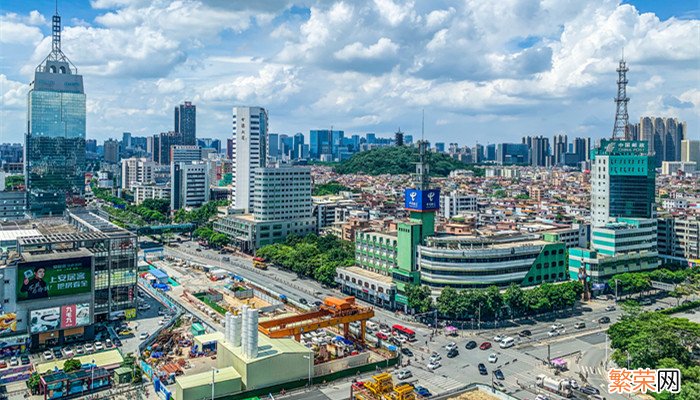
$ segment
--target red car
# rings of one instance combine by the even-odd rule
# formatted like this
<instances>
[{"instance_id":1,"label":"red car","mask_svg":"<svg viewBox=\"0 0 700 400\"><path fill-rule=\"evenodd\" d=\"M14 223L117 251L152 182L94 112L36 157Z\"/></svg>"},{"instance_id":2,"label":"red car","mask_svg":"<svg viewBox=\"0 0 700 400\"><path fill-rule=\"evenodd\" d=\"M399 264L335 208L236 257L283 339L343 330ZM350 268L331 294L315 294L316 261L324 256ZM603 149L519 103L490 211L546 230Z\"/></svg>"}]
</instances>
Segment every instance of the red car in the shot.
<instances>
[{"instance_id":1,"label":"red car","mask_svg":"<svg viewBox=\"0 0 700 400\"><path fill-rule=\"evenodd\" d=\"M493 345L489 342L484 342L480 345L480 349L483 350L487 350L491 348L492 346Z\"/></svg>"},{"instance_id":2,"label":"red car","mask_svg":"<svg viewBox=\"0 0 700 400\"><path fill-rule=\"evenodd\" d=\"M385 334L381 332L377 332L376 337L382 340L388 340L388 336Z\"/></svg>"}]
</instances>

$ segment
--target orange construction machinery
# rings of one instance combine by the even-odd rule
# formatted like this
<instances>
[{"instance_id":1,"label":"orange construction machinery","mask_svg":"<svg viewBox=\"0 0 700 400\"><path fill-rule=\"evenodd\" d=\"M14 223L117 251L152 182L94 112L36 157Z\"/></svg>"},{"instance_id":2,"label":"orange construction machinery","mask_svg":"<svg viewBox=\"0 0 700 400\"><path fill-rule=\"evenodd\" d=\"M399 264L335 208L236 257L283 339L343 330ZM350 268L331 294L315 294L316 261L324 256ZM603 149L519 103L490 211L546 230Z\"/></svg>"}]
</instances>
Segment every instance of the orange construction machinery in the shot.
<instances>
[{"instance_id":1,"label":"orange construction machinery","mask_svg":"<svg viewBox=\"0 0 700 400\"><path fill-rule=\"evenodd\" d=\"M372 307L361 306L356 303L354 297L348 297L341 299L331 297L327 297L322 305L316 310L293 316L270 320L259 323L258 327L259 331L271 338L280 338L292 336L299 341L302 333L309 332L322 328L333 326L343 325L344 336L347 338L349 333L349 323L359 321L361 326L359 340L363 342L365 334L365 327L366 321L374 317L374 311Z\"/></svg>"},{"instance_id":2,"label":"orange construction machinery","mask_svg":"<svg viewBox=\"0 0 700 400\"><path fill-rule=\"evenodd\" d=\"M420 397L414 392L414 388L410 385L404 383L394 386L391 374L385 372L372 377L373 381L362 382L358 382L352 385L351 391L353 400L416 400Z\"/></svg>"}]
</instances>

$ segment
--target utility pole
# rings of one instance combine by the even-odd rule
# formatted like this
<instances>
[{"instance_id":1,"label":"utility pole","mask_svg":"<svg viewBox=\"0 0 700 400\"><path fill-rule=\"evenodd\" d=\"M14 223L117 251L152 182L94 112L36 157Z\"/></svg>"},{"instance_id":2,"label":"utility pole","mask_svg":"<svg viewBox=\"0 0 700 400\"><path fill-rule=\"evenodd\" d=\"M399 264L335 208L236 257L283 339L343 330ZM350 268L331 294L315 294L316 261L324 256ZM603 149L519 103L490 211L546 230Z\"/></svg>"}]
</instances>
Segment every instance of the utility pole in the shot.
<instances>
[{"instance_id":1,"label":"utility pole","mask_svg":"<svg viewBox=\"0 0 700 400\"><path fill-rule=\"evenodd\" d=\"M480 315L481 303L479 303L478 306L478 322L477 326L479 331L480 331Z\"/></svg>"}]
</instances>

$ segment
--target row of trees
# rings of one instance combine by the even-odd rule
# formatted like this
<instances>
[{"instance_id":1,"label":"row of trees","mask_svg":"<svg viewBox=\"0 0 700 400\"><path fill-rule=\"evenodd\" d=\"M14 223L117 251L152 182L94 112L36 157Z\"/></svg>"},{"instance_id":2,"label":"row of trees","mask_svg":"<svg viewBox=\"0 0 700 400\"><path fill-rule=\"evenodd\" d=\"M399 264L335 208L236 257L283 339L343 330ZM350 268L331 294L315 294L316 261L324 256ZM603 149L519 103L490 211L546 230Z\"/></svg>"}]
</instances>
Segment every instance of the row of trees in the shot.
<instances>
[{"instance_id":1,"label":"row of trees","mask_svg":"<svg viewBox=\"0 0 700 400\"><path fill-rule=\"evenodd\" d=\"M206 241L209 245L214 247L219 248L228 244L230 239L224 233L215 232L212 228L210 224L198 228L193 232L194 237L202 239Z\"/></svg>"},{"instance_id":2,"label":"row of trees","mask_svg":"<svg viewBox=\"0 0 700 400\"><path fill-rule=\"evenodd\" d=\"M387 146L354 154L351 158L342 162L335 167L335 171L341 174L362 173L371 175L392 174L409 174L415 172L415 163L418 159L419 155L417 147L407 146ZM459 169L472 169L476 175L483 175L484 170L465 164L442 153L429 153L428 160L431 174L438 176L447 176L451 171Z\"/></svg>"},{"instance_id":3,"label":"row of trees","mask_svg":"<svg viewBox=\"0 0 700 400\"><path fill-rule=\"evenodd\" d=\"M335 272L337 267L351 266L354 262L354 247L352 243L344 241L332 235L320 236L311 233L303 238L292 234L287 237L284 242L265 246L259 249L255 254L281 267L292 271L301 276L310 277L322 283L330 285L334 285Z\"/></svg>"},{"instance_id":4,"label":"row of trees","mask_svg":"<svg viewBox=\"0 0 700 400\"><path fill-rule=\"evenodd\" d=\"M700 324L681 318L676 318L656 312L644 312L636 302L628 301L623 304L623 314L621 320L612 325L608 330L611 346L614 350L612 358L617 365L632 368L677 368L681 370L682 380L681 393L673 395L667 392L653 395L660 400L688 400L700 398L700 366L696 365L692 357L691 350L700 348Z\"/></svg>"},{"instance_id":5,"label":"row of trees","mask_svg":"<svg viewBox=\"0 0 700 400\"><path fill-rule=\"evenodd\" d=\"M583 285L576 280L559 284L544 283L539 286L528 289L523 289L513 282L503 293L495 286L484 289L457 290L446 286L433 304L429 288L425 286L413 285L407 285L406 292L409 307L421 313L436 309L444 318L461 320L480 317L483 321L508 318L514 318L554 311L562 310L574 307L583 292Z\"/></svg>"},{"instance_id":6,"label":"row of trees","mask_svg":"<svg viewBox=\"0 0 700 400\"><path fill-rule=\"evenodd\" d=\"M618 294L623 294L644 293L652 290L651 282L654 281L678 285L676 291L670 294L678 298L700 290L700 273L697 269L691 268L684 268L675 270L664 268L655 270L642 272L628 272L614 275L608 282L609 287L614 289L617 285Z\"/></svg>"},{"instance_id":7,"label":"row of trees","mask_svg":"<svg viewBox=\"0 0 700 400\"><path fill-rule=\"evenodd\" d=\"M228 206L229 201L225 200L220 200L216 201L210 201L199 207L190 211L182 209L176 211L173 217L173 221L177 223L192 223L199 225L206 223L213 217L216 216L218 207Z\"/></svg>"}]
</instances>

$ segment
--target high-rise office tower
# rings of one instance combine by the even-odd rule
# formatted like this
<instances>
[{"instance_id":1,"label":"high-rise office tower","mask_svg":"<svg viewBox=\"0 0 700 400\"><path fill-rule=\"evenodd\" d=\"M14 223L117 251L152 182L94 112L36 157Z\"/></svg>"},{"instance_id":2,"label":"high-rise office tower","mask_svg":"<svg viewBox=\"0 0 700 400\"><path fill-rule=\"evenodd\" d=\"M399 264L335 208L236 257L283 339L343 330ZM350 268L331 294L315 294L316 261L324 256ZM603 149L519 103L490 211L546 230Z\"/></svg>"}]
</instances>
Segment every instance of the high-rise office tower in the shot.
<instances>
[{"instance_id":1,"label":"high-rise office tower","mask_svg":"<svg viewBox=\"0 0 700 400\"><path fill-rule=\"evenodd\" d=\"M90 152L95 153L97 152L97 141L94 139L87 139L86 142L86 152Z\"/></svg>"},{"instance_id":2,"label":"high-rise office tower","mask_svg":"<svg viewBox=\"0 0 700 400\"><path fill-rule=\"evenodd\" d=\"M310 157L314 159L333 158L337 152L338 147L335 144L341 145L344 132L342 131L328 130L310 130Z\"/></svg>"},{"instance_id":3,"label":"high-rise office tower","mask_svg":"<svg viewBox=\"0 0 700 400\"><path fill-rule=\"evenodd\" d=\"M122 140L121 144L122 150L130 149L132 145L131 142L132 137L130 132L123 132L122 136Z\"/></svg>"},{"instance_id":4,"label":"high-rise office tower","mask_svg":"<svg viewBox=\"0 0 700 400\"><path fill-rule=\"evenodd\" d=\"M226 158L230 160L233 158L233 140L232 138L228 138L227 141L226 154Z\"/></svg>"},{"instance_id":5,"label":"high-rise office tower","mask_svg":"<svg viewBox=\"0 0 700 400\"><path fill-rule=\"evenodd\" d=\"M483 162L484 158L484 146L477 143L472 149L471 155L472 157L472 162L476 164Z\"/></svg>"},{"instance_id":6,"label":"high-rise office tower","mask_svg":"<svg viewBox=\"0 0 700 400\"><path fill-rule=\"evenodd\" d=\"M86 120L86 97L84 91L82 76L61 50L61 18L57 14L52 17L52 50L36 69L28 94L28 111L27 132L25 138L24 174L27 191L27 208L33 216L50 215L59 215L65 210L68 200L73 196L82 194L84 189Z\"/></svg>"},{"instance_id":7,"label":"high-rise office tower","mask_svg":"<svg viewBox=\"0 0 700 400\"><path fill-rule=\"evenodd\" d=\"M686 162L695 162L700 164L700 140L682 140L681 147L681 161Z\"/></svg>"},{"instance_id":8,"label":"high-rise office tower","mask_svg":"<svg viewBox=\"0 0 700 400\"><path fill-rule=\"evenodd\" d=\"M295 159L299 159L303 158L304 135L301 132L294 134L293 141L292 158Z\"/></svg>"},{"instance_id":9,"label":"high-rise office tower","mask_svg":"<svg viewBox=\"0 0 700 400\"><path fill-rule=\"evenodd\" d=\"M549 139L542 136L536 136L532 137L528 136L523 138L523 143L528 146L530 154L530 166L550 166L550 160Z\"/></svg>"},{"instance_id":10,"label":"high-rise office tower","mask_svg":"<svg viewBox=\"0 0 700 400\"><path fill-rule=\"evenodd\" d=\"M265 167L267 150L268 114L263 107L233 107L233 152L232 156L234 172L233 177L233 204L236 209L252 210L252 192L254 188L254 168Z\"/></svg>"},{"instance_id":11,"label":"high-rise office tower","mask_svg":"<svg viewBox=\"0 0 700 400\"><path fill-rule=\"evenodd\" d=\"M567 135L555 135L553 139L552 154L553 159L552 162L553 165L562 165L564 162L564 155L566 154L568 147L568 140Z\"/></svg>"},{"instance_id":12,"label":"high-rise office tower","mask_svg":"<svg viewBox=\"0 0 700 400\"><path fill-rule=\"evenodd\" d=\"M485 157L486 161L495 161L496 159L496 144L487 144L485 152Z\"/></svg>"},{"instance_id":13,"label":"high-rise office tower","mask_svg":"<svg viewBox=\"0 0 700 400\"><path fill-rule=\"evenodd\" d=\"M443 142L436 142L435 145L435 151L438 153L444 153L445 151L445 143Z\"/></svg>"},{"instance_id":14,"label":"high-rise office tower","mask_svg":"<svg viewBox=\"0 0 700 400\"><path fill-rule=\"evenodd\" d=\"M508 143L499 143L496 147L496 154L495 159L498 164L502 165L523 164L527 164L529 160L529 149L527 144Z\"/></svg>"},{"instance_id":15,"label":"high-rise office tower","mask_svg":"<svg viewBox=\"0 0 700 400\"><path fill-rule=\"evenodd\" d=\"M178 144L187 145L196 145L196 106L187 101L174 108L174 131L178 133L182 136L182 141Z\"/></svg>"},{"instance_id":16,"label":"high-rise office tower","mask_svg":"<svg viewBox=\"0 0 700 400\"><path fill-rule=\"evenodd\" d=\"M216 154L222 153L221 152L221 142L219 139L207 138L201 138L203 139L198 139L196 140L197 144L196 145L204 149L211 149L215 150Z\"/></svg>"},{"instance_id":17,"label":"high-rise office tower","mask_svg":"<svg viewBox=\"0 0 700 400\"><path fill-rule=\"evenodd\" d=\"M163 132L158 135L155 135L153 139L153 160L162 165L170 165L171 146L182 145L182 137L179 133L172 131L168 132Z\"/></svg>"},{"instance_id":18,"label":"high-rise office tower","mask_svg":"<svg viewBox=\"0 0 700 400\"><path fill-rule=\"evenodd\" d=\"M136 157L122 160L122 188L126 190L131 190L136 184L148 184L154 182L154 172L156 168L156 163L145 158L134 158Z\"/></svg>"},{"instance_id":19,"label":"high-rise office tower","mask_svg":"<svg viewBox=\"0 0 700 400\"><path fill-rule=\"evenodd\" d=\"M591 178L591 220L594 227L603 226L608 223L610 218L622 217L629 218L654 218L655 196L655 172L654 157L648 154L648 144L643 141L603 140L600 147L595 149L592 159Z\"/></svg>"},{"instance_id":20,"label":"high-rise office tower","mask_svg":"<svg viewBox=\"0 0 700 400\"><path fill-rule=\"evenodd\" d=\"M269 133L267 136L267 153L268 161L273 161L279 159L282 154L280 147L280 135L276 133Z\"/></svg>"},{"instance_id":21,"label":"high-rise office tower","mask_svg":"<svg viewBox=\"0 0 700 400\"><path fill-rule=\"evenodd\" d=\"M200 161L182 162L173 163L171 169L171 210L177 210L183 208L198 207L209 201L210 197L209 163Z\"/></svg>"},{"instance_id":22,"label":"high-rise office tower","mask_svg":"<svg viewBox=\"0 0 700 400\"><path fill-rule=\"evenodd\" d=\"M120 161L120 142L114 139L110 139L104 142L104 158L105 162L116 164Z\"/></svg>"},{"instance_id":23,"label":"high-rise office tower","mask_svg":"<svg viewBox=\"0 0 700 400\"><path fill-rule=\"evenodd\" d=\"M660 167L663 161L681 161L681 141L685 139L686 123L679 121L675 118L649 117L642 117L640 120L639 139L648 142L649 151L654 157L656 167Z\"/></svg>"},{"instance_id":24,"label":"high-rise office tower","mask_svg":"<svg viewBox=\"0 0 700 400\"><path fill-rule=\"evenodd\" d=\"M279 135L279 139L281 155L286 158L292 158L293 144L293 137L283 134Z\"/></svg>"}]
</instances>

